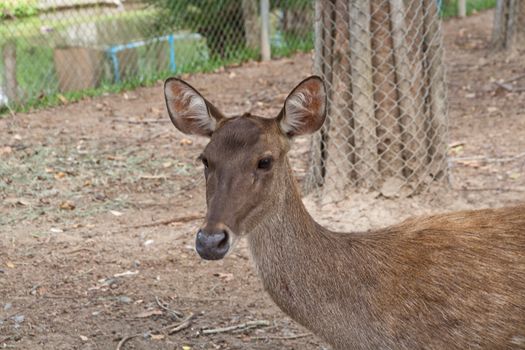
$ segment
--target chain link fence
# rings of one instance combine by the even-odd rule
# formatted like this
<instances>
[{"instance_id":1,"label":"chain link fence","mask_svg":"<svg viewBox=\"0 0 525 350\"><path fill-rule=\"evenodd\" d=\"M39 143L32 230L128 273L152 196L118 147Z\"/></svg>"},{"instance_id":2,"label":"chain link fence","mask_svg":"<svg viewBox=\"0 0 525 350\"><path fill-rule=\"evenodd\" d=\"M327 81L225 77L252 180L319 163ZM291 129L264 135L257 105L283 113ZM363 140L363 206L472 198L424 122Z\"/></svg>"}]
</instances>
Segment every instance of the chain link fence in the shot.
<instances>
[{"instance_id":1,"label":"chain link fence","mask_svg":"<svg viewBox=\"0 0 525 350\"><path fill-rule=\"evenodd\" d=\"M447 114L442 55L442 37L439 15L458 5L452 0L122 0L4 0L0 4L0 109L36 105L55 100L65 101L92 94L143 85L171 75L215 70L225 65L261 58L261 47L270 46L272 57L287 56L299 51L315 51L314 71L323 77L329 91L327 124L313 139L309 175L306 182L308 189L323 187L336 194L356 186L380 191L385 197L415 193L436 180L446 178ZM266 26L269 32L266 42L260 30ZM469 6L477 5L480 0L469 0Z\"/></svg>"},{"instance_id":2,"label":"chain link fence","mask_svg":"<svg viewBox=\"0 0 525 350\"><path fill-rule=\"evenodd\" d=\"M345 194L347 187L361 187L377 190L387 197L412 194L422 189L435 180L444 178L446 173L447 129L447 114L442 53L442 36L437 2L433 0L362 0L358 1L328 0L316 2L315 32L315 71L324 78L328 89L328 120L319 134L313 139L310 177L307 184L311 187L322 186L333 194Z\"/></svg>"},{"instance_id":3,"label":"chain link fence","mask_svg":"<svg viewBox=\"0 0 525 350\"><path fill-rule=\"evenodd\" d=\"M171 75L191 72L212 71L222 66L261 58L261 27L263 18L269 29L267 44L271 47L272 57L290 55L299 51L313 50L313 0L271 0L267 14L261 14L260 1L254 0L3 0L0 5L0 108L36 105L54 100L69 100L103 91L116 91L123 86L127 88L146 84Z\"/></svg>"}]
</instances>

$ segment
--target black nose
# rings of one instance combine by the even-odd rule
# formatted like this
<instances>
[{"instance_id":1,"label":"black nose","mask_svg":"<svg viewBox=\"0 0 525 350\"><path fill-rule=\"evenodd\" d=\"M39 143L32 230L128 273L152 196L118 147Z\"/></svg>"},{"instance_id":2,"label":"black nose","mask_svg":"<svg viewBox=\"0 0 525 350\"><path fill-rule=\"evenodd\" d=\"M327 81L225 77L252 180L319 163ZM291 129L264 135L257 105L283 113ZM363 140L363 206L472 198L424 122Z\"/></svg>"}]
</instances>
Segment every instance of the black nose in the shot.
<instances>
[{"instance_id":1,"label":"black nose","mask_svg":"<svg viewBox=\"0 0 525 350\"><path fill-rule=\"evenodd\" d=\"M202 229L198 231L196 238L196 249L201 258L208 260L217 260L221 259L225 256L229 249L229 240L228 233L224 230L219 230L212 232L207 232Z\"/></svg>"}]
</instances>

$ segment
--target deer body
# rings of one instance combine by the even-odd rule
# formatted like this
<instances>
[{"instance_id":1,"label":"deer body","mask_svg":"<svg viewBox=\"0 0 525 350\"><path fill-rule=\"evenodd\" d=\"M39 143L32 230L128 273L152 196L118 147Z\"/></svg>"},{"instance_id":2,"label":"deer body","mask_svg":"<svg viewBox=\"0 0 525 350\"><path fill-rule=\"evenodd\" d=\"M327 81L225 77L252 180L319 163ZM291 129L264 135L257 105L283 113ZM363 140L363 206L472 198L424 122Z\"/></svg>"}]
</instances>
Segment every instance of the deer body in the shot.
<instances>
[{"instance_id":1,"label":"deer body","mask_svg":"<svg viewBox=\"0 0 525 350\"><path fill-rule=\"evenodd\" d=\"M358 349L525 349L525 205L512 208L461 212L408 220L398 225L371 232L340 233L332 232L316 223L303 205L286 155L291 137L316 131L325 119L325 94L322 80L313 76L299 84L288 97L278 118L269 119L246 115L234 118L226 118L193 88L181 80L169 79L164 87L169 116L180 131L212 137L201 156L205 167L207 211L205 223L196 235L196 248L201 257L211 260L222 259L240 237L246 236L257 269L265 288L277 305L292 318L322 338L337 350Z\"/></svg>"},{"instance_id":2,"label":"deer body","mask_svg":"<svg viewBox=\"0 0 525 350\"><path fill-rule=\"evenodd\" d=\"M264 286L276 304L293 319L324 339L336 349L525 349L525 207L491 210L467 211L410 220L381 230L361 233L336 233L321 227L307 213L294 186L287 187L284 203L275 206L270 221L259 227L248 238L251 253Z\"/></svg>"}]
</instances>

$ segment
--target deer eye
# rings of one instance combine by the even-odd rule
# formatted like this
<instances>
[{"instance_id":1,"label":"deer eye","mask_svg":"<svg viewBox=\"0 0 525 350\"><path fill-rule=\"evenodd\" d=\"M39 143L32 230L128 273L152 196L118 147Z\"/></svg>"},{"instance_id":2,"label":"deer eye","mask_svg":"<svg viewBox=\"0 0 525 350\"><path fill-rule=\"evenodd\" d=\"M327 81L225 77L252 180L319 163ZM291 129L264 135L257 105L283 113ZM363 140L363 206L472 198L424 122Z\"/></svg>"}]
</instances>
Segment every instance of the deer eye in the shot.
<instances>
[{"instance_id":1,"label":"deer eye","mask_svg":"<svg viewBox=\"0 0 525 350\"><path fill-rule=\"evenodd\" d=\"M273 158L271 157L267 157L260 159L257 166L259 168L257 169L267 170L271 168L273 162Z\"/></svg>"},{"instance_id":2,"label":"deer eye","mask_svg":"<svg viewBox=\"0 0 525 350\"><path fill-rule=\"evenodd\" d=\"M209 168L208 167L208 160L206 158L202 157L201 160L202 164L203 164L205 169Z\"/></svg>"}]
</instances>

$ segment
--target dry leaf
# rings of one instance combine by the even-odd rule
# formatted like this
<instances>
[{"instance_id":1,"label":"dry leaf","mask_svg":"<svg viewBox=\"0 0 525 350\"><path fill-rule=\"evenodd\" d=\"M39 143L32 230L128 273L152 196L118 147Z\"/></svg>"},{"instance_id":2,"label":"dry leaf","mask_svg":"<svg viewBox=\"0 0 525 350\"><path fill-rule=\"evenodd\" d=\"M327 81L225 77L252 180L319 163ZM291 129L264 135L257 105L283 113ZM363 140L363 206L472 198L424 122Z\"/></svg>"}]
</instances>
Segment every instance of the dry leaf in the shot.
<instances>
[{"instance_id":1,"label":"dry leaf","mask_svg":"<svg viewBox=\"0 0 525 350\"><path fill-rule=\"evenodd\" d=\"M182 348L182 350L191 350L191 347L186 345L183 345Z\"/></svg>"},{"instance_id":2,"label":"dry leaf","mask_svg":"<svg viewBox=\"0 0 525 350\"><path fill-rule=\"evenodd\" d=\"M385 198L392 198L399 197L404 184L405 184L405 181L395 177L390 177L385 180L379 191Z\"/></svg>"},{"instance_id":3,"label":"dry leaf","mask_svg":"<svg viewBox=\"0 0 525 350\"><path fill-rule=\"evenodd\" d=\"M165 336L161 334L152 334L151 337L152 340L161 340L165 338Z\"/></svg>"},{"instance_id":4,"label":"dry leaf","mask_svg":"<svg viewBox=\"0 0 525 350\"><path fill-rule=\"evenodd\" d=\"M230 281L234 279L234 275L231 273L215 273L214 276L218 277L226 282Z\"/></svg>"},{"instance_id":5,"label":"dry leaf","mask_svg":"<svg viewBox=\"0 0 525 350\"><path fill-rule=\"evenodd\" d=\"M122 216L123 214L124 213L114 210L110 210L110 213L113 215L119 217L117 216Z\"/></svg>"},{"instance_id":6,"label":"dry leaf","mask_svg":"<svg viewBox=\"0 0 525 350\"><path fill-rule=\"evenodd\" d=\"M6 261L6 266L9 268L14 269L15 267L15 266L12 262L8 261L7 263Z\"/></svg>"},{"instance_id":7,"label":"dry leaf","mask_svg":"<svg viewBox=\"0 0 525 350\"><path fill-rule=\"evenodd\" d=\"M180 145L192 145L193 143L193 141L189 139L184 138L180 141Z\"/></svg>"},{"instance_id":8,"label":"dry leaf","mask_svg":"<svg viewBox=\"0 0 525 350\"><path fill-rule=\"evenodd\" d=\"M9 197L3 200L4 203L10 205L21 205L26 206L30 205L30 202L28 200L21 198L11 198Z\"/></svg>"},{"instance_id":9,"label":"dry leaf","mask_svg":"<svg viewBox=\"0 0 525 350\"><path fill-rule=\"evenodd\" d=\"M69 201L63 201L59 206L60 209L65 210L74 210L76 206L75 205L75 204Z\"/></svg>"},{"instance_id":10,"label":"dry leaf","mask_svg":"<svg viewBox=\"0 0 525 350\"><path fill-rule=\"evenodd\" d=\"M124 160L125 158L121 156L117 156L109 155L106 158L106 159L111 160Z\"/></svg>"},{"instance_id":11,"label":"dry leaf","mask_svg":"<svg viewBox=\"0 0 525 350\"><path fill-rule=\"evenodd\" d=\"M63 95L62 94L58 94L57 96L60 101L64 104L67 104L69 102L67 98Z\"/></svg>"},{"instance_id":12,"label":"dry leaf","mask_svg":"<svg viewBox=\"0 0 525 350\"><path fill-rule=\"evenodd\" d=\"M6 147L0 147L0 156L2 155L6 155L12 153L12 148L8 146L4 146Z\"/></svg>"},{"instance_id":13,"label":"dry leaf","mask_svg":"<svg viewBox=\"0 0 525 350\"><path fill-rule=\"evenodd\" d=\"M172 166L174 164L170 161L166 161L168 162L165 162L162 164L163 168L168 168Z\"/></svg>"},{"instance_id":14,"label":"dry leaf","mask_svg":"<svg viewBox=\"0 0 525 350\"><path fill-rule=\"evenodd\" d=\"M79 335L80 339L85 342L88 341L88 337L87 337L83 335Z\"/></svg>"},{"instance_id":15,"label":"dry leaf","mask_svg":"<svg viewBox=\"0 0 525 350\"><path fill-rule=\"evenodd\" d=\"M57 172L54 176L54 178L58 180L59 179L61 179L65 177L66 175L66 173L62 172Z\"/></svg>"}]
</instances>

